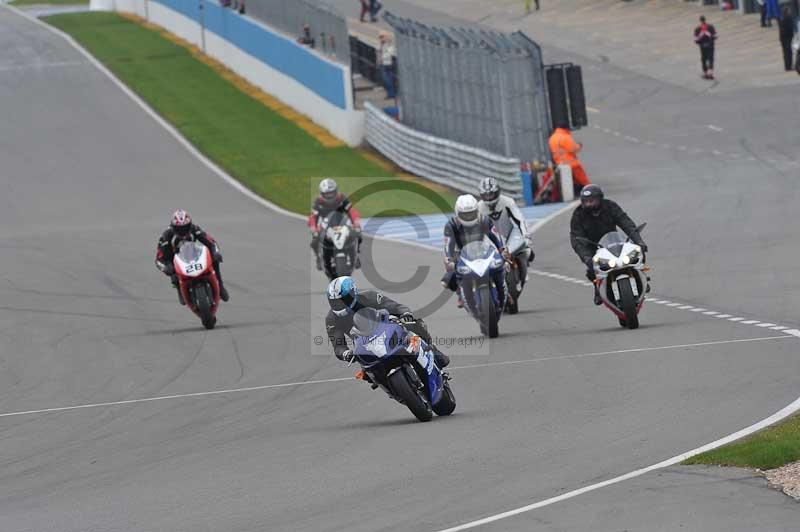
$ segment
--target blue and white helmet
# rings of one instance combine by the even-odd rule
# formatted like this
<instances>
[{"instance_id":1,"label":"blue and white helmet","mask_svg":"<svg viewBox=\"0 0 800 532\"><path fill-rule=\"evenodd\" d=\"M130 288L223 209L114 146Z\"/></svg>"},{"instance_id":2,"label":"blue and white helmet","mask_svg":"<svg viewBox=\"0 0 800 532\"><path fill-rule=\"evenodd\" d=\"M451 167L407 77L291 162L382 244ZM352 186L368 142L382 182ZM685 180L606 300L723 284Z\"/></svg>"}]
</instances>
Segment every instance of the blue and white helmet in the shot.
<instances>
[{"instance_id":1,"label":"blue and white helmet","mask_svg":"<svg viewBox=\"0 0 800 532\"><path fill-rule=\"evenodd\" d=\"M346 276L342 276L332 280L327 287L326 293L329 304L333 312L339 316L344 316L355 311L355 306L358 300L358 289L352 277Z\"/></svg>"}]
</instances>

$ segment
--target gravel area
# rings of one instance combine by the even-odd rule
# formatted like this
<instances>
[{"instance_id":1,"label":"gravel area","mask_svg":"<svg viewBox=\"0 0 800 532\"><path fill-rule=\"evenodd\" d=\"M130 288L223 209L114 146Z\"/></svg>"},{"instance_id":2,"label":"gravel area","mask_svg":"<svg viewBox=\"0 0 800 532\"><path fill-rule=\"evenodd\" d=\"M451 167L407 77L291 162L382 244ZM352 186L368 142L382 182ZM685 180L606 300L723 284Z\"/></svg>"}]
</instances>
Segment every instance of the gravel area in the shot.
<instances>
[{"instance_id":1,"label":"gravel area","mask_svg":"<svg viewBox=\"0 0 800 532\"><path fill-rule=\"evenodd\" d=\"M769 470L763 472L770 484L796 500L800 501L800 460L775 469Z\"/></svg>"}]
</instances>

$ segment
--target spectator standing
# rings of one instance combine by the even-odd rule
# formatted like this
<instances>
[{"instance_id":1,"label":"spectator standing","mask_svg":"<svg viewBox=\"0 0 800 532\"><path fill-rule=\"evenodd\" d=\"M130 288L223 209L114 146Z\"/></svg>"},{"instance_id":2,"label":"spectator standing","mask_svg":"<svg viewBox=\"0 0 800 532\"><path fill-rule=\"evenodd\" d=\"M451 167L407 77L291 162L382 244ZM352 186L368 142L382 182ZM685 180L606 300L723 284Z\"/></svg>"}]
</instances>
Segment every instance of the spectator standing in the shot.
<instances>
[{"instance_id":1,"label":"spectator standing","mask_svg":"<svg viewBox=\"0 0 800 532\"><path fill-rule=\"evenodd\" d=\"M766 0L756 0L760 7L760 23L761 27L771 27L771 22L767 18L767 13Z\"/></svg>"},{"instance_id":2,"label":"spectator standing","mask_svg":"<svg viewBox=\"0 0 800 532\"><path fill-rule=\"evenodd\" d=\"M526 14L529 14L531 11L531 0L525 0L525 6ZM540 10L539 0L534 0L535 10Z\"/></svg>"},{"instance_id":3,"label":"spectator standing","mask_svg":"<svg viewBox=\"0 0 800 532\"><path fill-rule=\"evenodd\" d=\"M700 25L695 28L694 33L694 37L695 43L699 46L701 55L701 61L703 73L703 78L713 80L714 76L713 70L714 66L714 60L715 42L717 38L717 33L713 25L707 23L705 16L700 16Z\"/></svg>"},{"instance_id":4,"label":"spectator standing","mask_svg":"<svg viewBox=\"0 0 800 532\"><path fill-rule=\"evenodd\" d=\"M767 26L771 27L771 23L772 19L778 20L780 17L780 13L778 4L778 0L764 0L765 10L765 17L767 21Z\"/></svg>"},{"instance_id":5,"label":"spectator standing","mask_svg":"<svg viewBox=\"0 0 800 532\"><path fill-rule=\"evenodd\" d=\"M371 20L373 22L377 22L377 16L378 12L383 8L382 4L377 0L369 0L369 5Z\"/></svg>"},{"instance_id":6,"label":"spectator standing","mask_svg":"<svg viewBox=\"0 0 800 532\"><path fill-rule=\"evenodd\" d=\"M579 160L577 154L582 148L582 144L576 142L570 133L568 124L562 122L556 123L556 127L549 140L549 147L554 161L556 165L566 165L570 166L572 173L574 195L577 197L584 186L591 184L582 165Z\"/></svg>"},{"instance_id":7,"label":"spectator standing","mask_svg":"<svg viewBox=\"0 0 800 532\"><path fill-rule=\"evenodd\" d=\"M378 58L384 87L387 93L387 98L392 99L396 98L396 49L392 42L391 36L385 32L381 32L379 36L380 44L378 52Z\"/></svg>"},{"instance_id":8,"label":"spectator standing","mask_svg":"<svg viewBox=\"0 0 800 532\"><path fill-rule=\"evenodd\" d=\"M315 48L315 40L311 33L309 25L305 24L302 29L301 34L298 38L297 42L303 45L309 46L311 48Z\"/></svg>"},{"instance_id":9,"label":"spectator standing","mask_svg":"<svg viewBox=\"0 0 800 532\"><path fill-rule=\"evenodd\" d=\"M795 23L791 13L791 9L787 6L783 10L782 16L779 22L779 37L783 53L784 63L786 72L792 70L793 57L792 43L795 32Z\"/></svg>"},{"instance_id":10,"label":"spectator standing","mask_svg":"<svg viewBox=\"0 0 800 532\"><path fill-rule=\"evenodd\" d=\"M363 23L365 22L364 18L367 13L369 12L370 8L370 0L360 0L361 7L360 18L360 22Z\"/></svg>"}]
</instances>

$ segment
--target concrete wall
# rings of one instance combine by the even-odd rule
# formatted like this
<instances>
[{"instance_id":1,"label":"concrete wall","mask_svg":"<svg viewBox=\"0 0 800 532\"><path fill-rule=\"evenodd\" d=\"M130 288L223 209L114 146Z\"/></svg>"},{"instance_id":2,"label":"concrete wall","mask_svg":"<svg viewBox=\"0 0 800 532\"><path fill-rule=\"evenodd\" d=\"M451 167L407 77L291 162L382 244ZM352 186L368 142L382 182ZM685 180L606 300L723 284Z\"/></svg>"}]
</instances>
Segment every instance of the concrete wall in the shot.
<instances>
[{"instance_id":1,"label":"concrete wall","mask_svg":"<svg viewBox=\"0 0 800 532\"><path fill-rule=\"evenodd\" d=\"M361 145L364 137L364 113L355 110L353 105L350 69L304 46L259 22L222 7L214 1L205 0L202 13L198 8L201 0L91 0L91 10L110 10L136 14L199 47L204 47L206 53L249 81L311 119L351 146Z\"/></svg>"}]
</instances>

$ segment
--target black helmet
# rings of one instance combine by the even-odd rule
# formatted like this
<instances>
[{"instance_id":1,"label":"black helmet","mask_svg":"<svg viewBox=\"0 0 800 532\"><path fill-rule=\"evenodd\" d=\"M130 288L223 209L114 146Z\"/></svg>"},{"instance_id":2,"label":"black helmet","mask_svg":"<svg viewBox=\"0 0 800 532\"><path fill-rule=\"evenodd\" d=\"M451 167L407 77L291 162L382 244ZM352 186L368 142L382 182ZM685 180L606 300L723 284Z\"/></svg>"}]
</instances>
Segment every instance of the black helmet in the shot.
<instances>
[{"instance_id":1,"label":"black helmet","mask_svg":"<svg viewBox=\"0 0 800 532\"><path fill-rule=\"evenodd\" d=\"M580 193L580 199L582 207L594 216L599 215L604 195L602 190L598 185L590 184L583 187Z\"/></svg>"}]
</instances>

